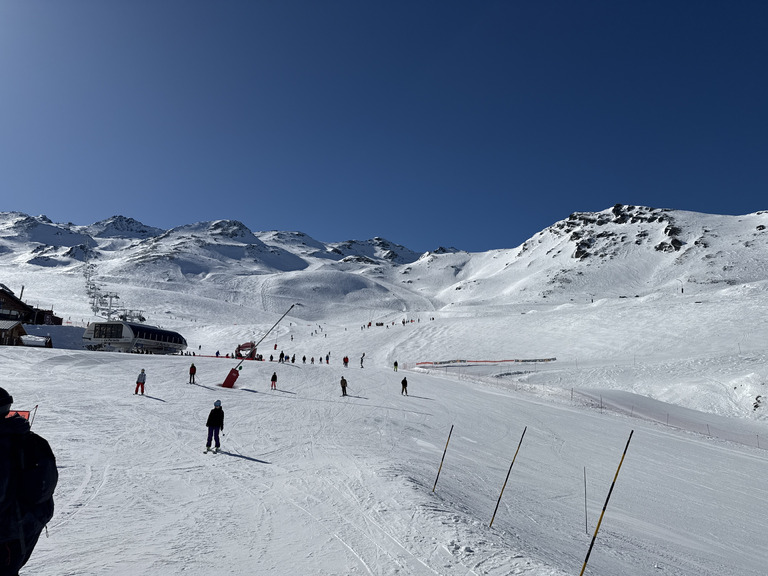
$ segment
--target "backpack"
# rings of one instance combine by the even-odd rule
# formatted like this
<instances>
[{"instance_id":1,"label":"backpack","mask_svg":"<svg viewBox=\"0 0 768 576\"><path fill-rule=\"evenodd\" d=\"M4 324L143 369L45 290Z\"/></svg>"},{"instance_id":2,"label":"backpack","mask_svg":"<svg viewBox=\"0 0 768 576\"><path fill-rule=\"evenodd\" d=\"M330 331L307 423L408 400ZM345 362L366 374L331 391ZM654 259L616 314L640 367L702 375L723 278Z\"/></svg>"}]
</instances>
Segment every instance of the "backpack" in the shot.
<instances>
[{"instance_id":1,"label":"backpack","mask_svg":"<svg viewBox=\"0 0 768 576\"><path fill-rule=\"evenodd\" d=\"M32 511L33 513L42 505L51 500L58 481L58 472L54 455L48 442L40 436L31 431L20 436L20 440L14 450L17 456L16 465L19 472L16 497L22 512ZM42 524L46 524L52 515L52 509L51 514Z\"/></svg>"},{"instance_id":2,"label":"backpack","mask_svg":"<svg viewBox=\"0 0 768 576\"><path fill-rule=\"evenodd\" d=\"M25 431L21 433L1 434L0 440L0 467L3 476L0 480L2 491L0 495L0 545L4 551L0 558L0 574L16 574L20 568L26 564L43 529L53 516L54 506L53 495L58 479L55 458L47 441L32 432Z\"/></svg>"}]
</instances>

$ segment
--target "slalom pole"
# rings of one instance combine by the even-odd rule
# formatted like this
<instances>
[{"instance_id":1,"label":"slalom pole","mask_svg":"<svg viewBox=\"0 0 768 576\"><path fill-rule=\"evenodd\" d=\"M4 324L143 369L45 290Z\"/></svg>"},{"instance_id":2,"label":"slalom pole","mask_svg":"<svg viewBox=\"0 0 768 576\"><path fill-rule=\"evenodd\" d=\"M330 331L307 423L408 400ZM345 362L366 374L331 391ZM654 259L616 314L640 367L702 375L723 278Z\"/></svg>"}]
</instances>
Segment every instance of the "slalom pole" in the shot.
<instances>
[{"instance_id":1,"label":"slalom pole","mask_svg":"<svg viewBox=\"0 0 768 576\"><path fill-rule=\"evenodd\" d=\"M527 429L527 425L523 432L519 443L511 464L499 497L497 503L497 504L490 522L489 527L492 527L501 499L509 477L521 445L525 434Z\"/></svg>"},{"instance_id":2,"label":"slalom pole","mask_svg":"<svg viewBox=\"0 0 768 576\"><path fill-rule=\"evenodd\" d=\"M599 530L609 501L626 454L630 442L634 431L633 429L630 434L618 467L613 481L604 505L586 556L579 576L583 576L584 572Z\"/></svg>"},{"instance_id":3,"label":"slalom pole","mask_svg":"<svg viewBox=\"0 0 768 576\"><path fill-rule=\"evenodd\" d=\"M437 475L433 488L432 492L435 492L436 487L442 467L447 450L454 426L453 424L452 424L446 444Z\"/></svg>"},{"instance_id":4,"label":"slalom pole","mask_svg":"<svg viewBox=\"0 0 768 576\"><path fill-rule=\"evenodd\" d=\"M35 405L34 409L33 410L32 417L30 421L30 429L32 425L39 405Z\"/></svg>"}]
</instances>

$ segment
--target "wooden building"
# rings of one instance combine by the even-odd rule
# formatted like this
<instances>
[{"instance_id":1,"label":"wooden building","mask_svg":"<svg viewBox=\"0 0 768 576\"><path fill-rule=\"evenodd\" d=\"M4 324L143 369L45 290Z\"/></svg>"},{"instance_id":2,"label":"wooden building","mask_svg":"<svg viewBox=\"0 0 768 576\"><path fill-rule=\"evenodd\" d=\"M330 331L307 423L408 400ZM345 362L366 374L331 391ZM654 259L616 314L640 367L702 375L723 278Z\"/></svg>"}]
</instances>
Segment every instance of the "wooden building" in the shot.
<instances>
[{"instance_id":1,"label":"wooden building","mask_svg":"<svg viewBox=\"0 0 768 576\"><path fill-rule=\"evenodd\" d=\"M26 304L22 301L4 284L0 284L0 320L9 320L23 322L33 314L33 307Z\"/></svg>"},{"instance_id":2,"label":"wooden building","mask_svg":"<svg viewBox=\"0 0 768 576\"><path fill-rule=\"evenodd\" d=\"M62 325L63 319L55 315L52 310L42 310L31 306L25 303L18 297L4 284L0 284L0 320L4 320L19 321L26 324L47 325Z\"/></svg>"},{"instance_id":3,"label":"wooden building","mask_svg":"<svg viewBox=\"0 0 768 576\"><path fill-rule=\"evenodd\" d=\"M0 320L0 345L12 346L15 345L23 345L22 336L26 336L27 334L20 321L8 320Z\"/></svg>"}]
</instances>

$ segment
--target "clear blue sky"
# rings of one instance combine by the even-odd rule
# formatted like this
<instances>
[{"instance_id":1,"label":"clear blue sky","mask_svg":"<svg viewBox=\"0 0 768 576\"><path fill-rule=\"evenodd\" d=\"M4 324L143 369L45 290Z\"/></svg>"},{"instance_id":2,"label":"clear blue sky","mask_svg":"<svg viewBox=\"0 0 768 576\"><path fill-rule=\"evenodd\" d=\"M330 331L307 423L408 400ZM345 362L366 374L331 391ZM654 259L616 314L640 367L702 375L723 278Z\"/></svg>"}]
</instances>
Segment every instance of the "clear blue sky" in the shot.
<instances>
[{"instance_id":1,"label":"clear blue sky","mask_svg":"<svg viewBox=\"0 0 768 576\"><path fill-rule=\"evenodd\" d=\"M161 228L220 218L238 219L254 230L300 230L324 242L381 236L420 252L447 245L471 251L513 247L574 211L598 211L622 203L726 214L750 213L768 206L768 1L563 1L185 0L1 0L0 11L0 210L45 214L54 221L88 224L119 213Z\"/></svg>"}]
</instances>

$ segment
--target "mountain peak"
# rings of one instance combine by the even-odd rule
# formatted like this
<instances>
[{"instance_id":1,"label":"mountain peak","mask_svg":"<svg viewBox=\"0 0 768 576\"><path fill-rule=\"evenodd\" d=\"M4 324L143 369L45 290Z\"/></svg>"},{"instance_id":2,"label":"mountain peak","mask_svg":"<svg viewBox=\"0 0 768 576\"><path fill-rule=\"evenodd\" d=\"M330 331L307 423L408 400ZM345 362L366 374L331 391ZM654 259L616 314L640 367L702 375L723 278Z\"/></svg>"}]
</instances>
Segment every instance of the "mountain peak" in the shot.
<instances>
[{"instance_id":1,"label":"mountain peak","mask_svg":"<svg viewBox=\"0 0 768 576\"><path fill-rule=\"evenodd\" d=\"M144 239L162 234L163 230L158 228L148 226L132 218L118 215L115 215L110 218L97 222L86 228L93 237L108 238Z\"/></svg>"}]
</instances>

